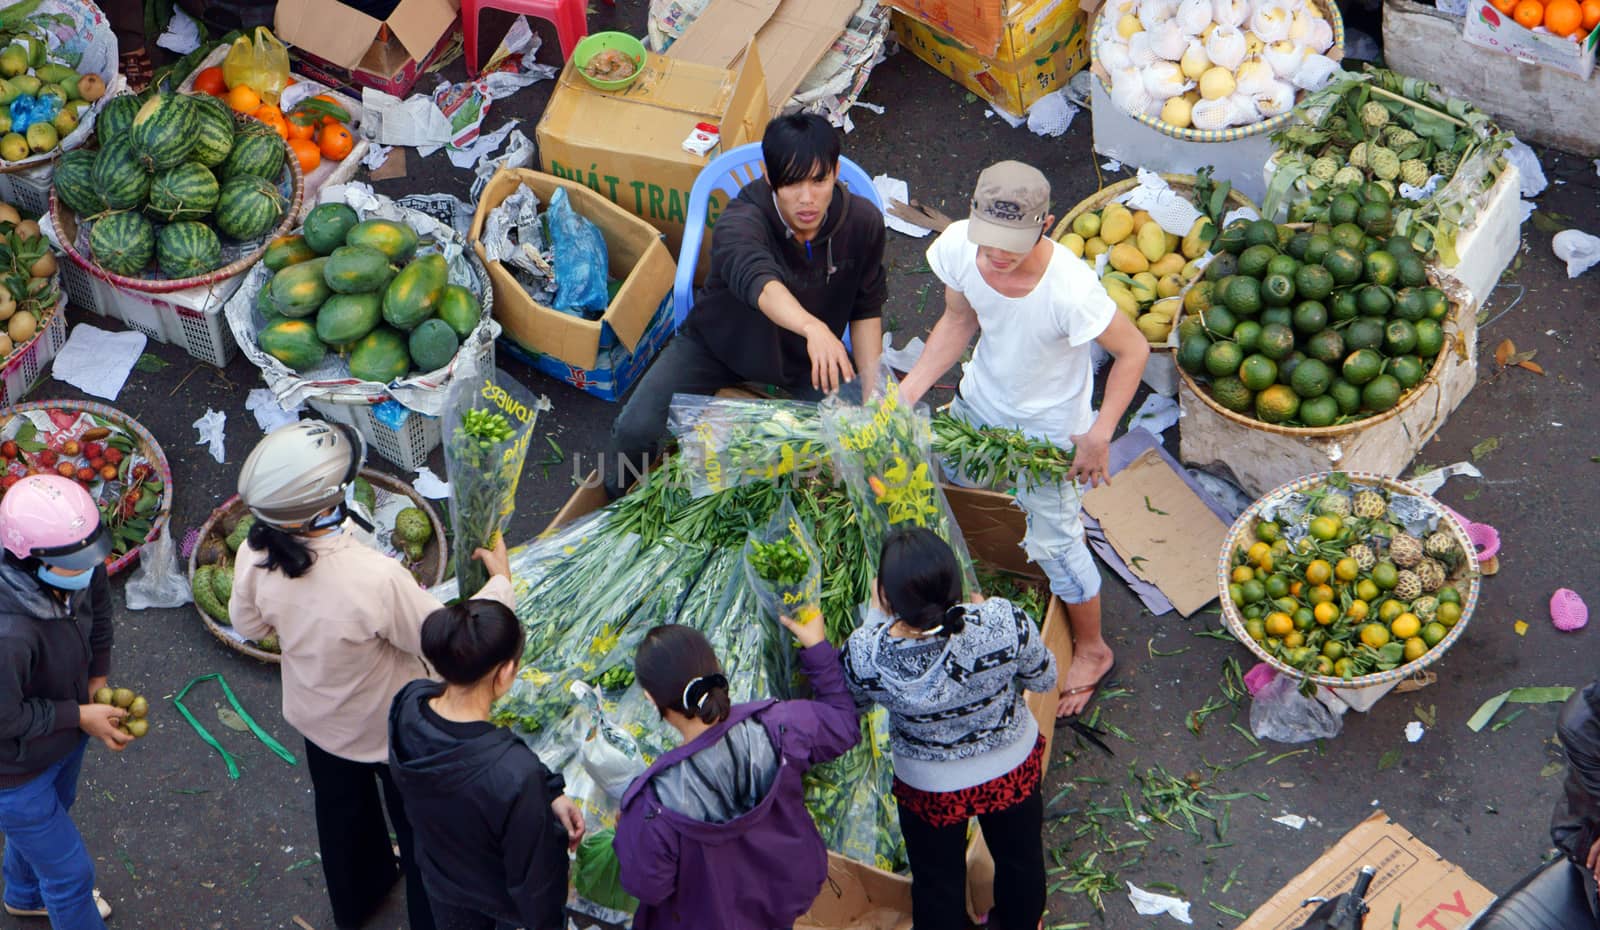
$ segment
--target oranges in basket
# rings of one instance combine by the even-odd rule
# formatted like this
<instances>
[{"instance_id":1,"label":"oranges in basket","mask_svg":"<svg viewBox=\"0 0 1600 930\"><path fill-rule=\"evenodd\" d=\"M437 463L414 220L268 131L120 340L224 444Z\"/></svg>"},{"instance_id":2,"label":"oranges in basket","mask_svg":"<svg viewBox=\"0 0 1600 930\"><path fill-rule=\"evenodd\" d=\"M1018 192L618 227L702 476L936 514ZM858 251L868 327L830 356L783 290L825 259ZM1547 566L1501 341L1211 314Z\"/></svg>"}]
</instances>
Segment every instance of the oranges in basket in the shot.
<instances>
[{"instance_id":1,"label":"oranges in basket","mask_svg":"<svg viewBox=\"0 0 1600 930\"><path fill-rule=\"evenodd\" d=\"M330 94L320 94L302 102L286 113L276 104L265 102L257 91L245 84L228 87L221 67L209 67L196 72L193 90L220 98L234 111L250 115L271 127L287 144L305 173L313 171L324 161L341 161L354 150L356 139L348 124L351 115ZM1591 0L1599 6L1600 0Z\"/></svg>"}]
</instances>

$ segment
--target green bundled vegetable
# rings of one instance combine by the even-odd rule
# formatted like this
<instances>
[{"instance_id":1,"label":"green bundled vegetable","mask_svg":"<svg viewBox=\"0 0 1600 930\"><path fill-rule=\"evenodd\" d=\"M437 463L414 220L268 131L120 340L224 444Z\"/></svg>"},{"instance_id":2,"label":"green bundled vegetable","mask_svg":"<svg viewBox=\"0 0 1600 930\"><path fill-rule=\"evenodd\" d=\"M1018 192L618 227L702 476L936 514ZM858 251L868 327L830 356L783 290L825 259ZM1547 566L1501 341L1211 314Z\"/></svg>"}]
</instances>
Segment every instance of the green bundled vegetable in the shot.
<instances>
[{"instance_id":1,"label":"green bundled vegetable","mask_svg":"<svg viewBox=\"0 0 1600 930\"><path fill-rule=\"evenodd\" d=\"M1027 487L1062 483L1069 481L1075 452L1029 436L1020 430L1000 427L979 427L946 412L940 412L932 418L935 451L958 473L986 488Z\"/></svg>"},{"instance_id":2,"label":"green bundled vegetable","mask_svg":"<svg viewBox=\"0 0 1600 930\"><path fill-rule=\"evenodd\" d=\"M450 424L445 440L445 459L451 483L450 507L453 531L455 573L461 592L476 592L487 580L486 570L472 555L477 548L491 548L514 510L516 490L537 416L549 403L542 398L536 398L508 376L497 381L491 377L482 380L460 379L452 382L446 401L445 422Z\"/></svg>"}]
</instances>

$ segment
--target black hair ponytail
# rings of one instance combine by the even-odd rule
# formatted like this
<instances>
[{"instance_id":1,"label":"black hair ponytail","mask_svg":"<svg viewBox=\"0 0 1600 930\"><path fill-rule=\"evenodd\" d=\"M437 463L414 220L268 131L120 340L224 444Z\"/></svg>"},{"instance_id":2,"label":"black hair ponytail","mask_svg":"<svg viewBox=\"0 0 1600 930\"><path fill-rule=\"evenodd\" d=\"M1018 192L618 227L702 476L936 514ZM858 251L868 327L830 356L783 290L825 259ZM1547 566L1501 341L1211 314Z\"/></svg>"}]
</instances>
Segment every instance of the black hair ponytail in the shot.
<instances>
[{"instance_id":1,"label":"black hair ponytail","mask_svg":"<svg viewBox=\"0 0 1600 930\"><path fill-rule=\"evenodd\" d=\"M281 571L291 579L302 577L309 570L315 559L315 554L302 538L270 525L257 518L251 527L248 536L248 545L264 553L264 559L257 565L269 571Z\"/></svg>"},{"instance_id":2,"label":"black hair ponytail","mask_svg":"<svg viewBox=\"0 0 1600 930\"><path fill-rule=\"evenodd\" d=\"M709 725L714 725L726 719L732 708L728 681L723 674L713 649L704 635L688 626L673 624L654 627L646 634L635 655L635 678L662 711L672 710Z\"/></svg>"},{"instance_id":3,"label":"black hair ponytail","mask_svg":"<svg viewBox=\"0 0 1600 930\"><path fill-rule=\"evenodd\" d=\"M962 575L959 564L949 545L936 534L924 527L895 531L884 541L879 562L879 581L889 608L901 622L914 629L930 634L957 635L965 629L965 607L962 603Z\"/></svg>"}]
</instances>

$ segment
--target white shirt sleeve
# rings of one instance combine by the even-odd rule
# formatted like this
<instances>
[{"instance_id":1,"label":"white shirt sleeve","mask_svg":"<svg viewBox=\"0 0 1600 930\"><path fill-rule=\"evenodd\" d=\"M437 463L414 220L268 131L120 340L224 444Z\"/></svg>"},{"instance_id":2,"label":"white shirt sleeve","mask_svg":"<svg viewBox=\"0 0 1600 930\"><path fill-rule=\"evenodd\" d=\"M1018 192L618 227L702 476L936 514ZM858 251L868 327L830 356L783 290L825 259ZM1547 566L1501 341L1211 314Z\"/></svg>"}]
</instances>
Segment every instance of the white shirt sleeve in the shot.
<instances>
[{"instance_id":1,"label":"white shirt sleeve","mask_svg":"<svg viewBox=\"0 0 1600 930\"><path fill-rule=\"evenodd\" d=\"M1098 339L1110 325L1114 314L1119 311L1090 267L1062 246L1055 259L1065 271L1061 288L1052 304L1053 315L1060 333L1067 338L1073 347L1079 347Z\"/></svg>"},{"instance_id":2,"label":"white shirt sleeve","mask_svg":"<svg viewBox=\"0 0 1600 930\"><path fill-rule=\"evenodd\" d=\"M966 259L965 254L968 243L966 232L967 221L961 220L953 223L935 239L926 252L926 257L932 271L944 285L959 292L965 292L966 276L974 265Z\"/></svg>"}]
</instances>

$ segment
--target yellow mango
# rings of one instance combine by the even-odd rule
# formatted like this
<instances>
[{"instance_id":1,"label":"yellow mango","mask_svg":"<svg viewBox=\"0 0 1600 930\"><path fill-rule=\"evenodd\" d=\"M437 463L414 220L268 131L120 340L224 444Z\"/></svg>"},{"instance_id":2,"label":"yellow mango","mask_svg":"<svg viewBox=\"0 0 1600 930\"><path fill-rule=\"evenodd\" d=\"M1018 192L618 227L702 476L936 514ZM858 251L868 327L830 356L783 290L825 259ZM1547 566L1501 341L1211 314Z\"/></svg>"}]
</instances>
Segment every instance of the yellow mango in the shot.
<instances>
[{"instance_id":1,"label":"yellow mango","mask_svg":"<svg viewBox=\"0 0 1600 930\"><path fill-rule=\"evenodd\" d=\"M1164 298L1171 298L1177 296L1182 288L1182 283L1176 275L1169 274L1159 278L1156 289L1159 297Z\"/></svg>"},{"instance_id":2,"label":"yellow mango","mask_svg":"<svg viewBox=\"0 0 1600 930\"><path fill-rule=\"evenodd\" d=\"M1136 246L1126 242L1119 242L1111 247L1109 253L1110 266L1119 271L1129 274L1135 274L1148 271L1149 261Z\"/></svg>"},{"instance_id":3,"label":"yellow mango","mask_svg":"<svg viewBox=\"0 0 1600 930\"><path fill-rule=\"evenodd\" d=\"M1135 241L1138 249L1150 264L1161 259L1168 251L1165 246L1165 236L1159 224L1147 222L1136 234Z\"/></svg>"},{"instance_id":4,"label":"yellow mango","mask_svg":"<svg viewBox=\"0 0 1600 930\"><path fill-rule=\"evenodd\" d=\"M1133 213L1134 233L1137 234L1151 219L1148 212L1143 210L1139 210Z\"/></svg>"},{"instance_id":5,"label":"yellow mango","mask_svg":"<svg viewBox=\"0 0 1600 930\"><path fill-rule=\"evenodd\" d=\"M1120 18L1117 25L1117 34L1125 40L1137 33L1143 31L1143 25L1136 15L1127 13Z\"/></svg>"},{"instance_id":6,"label":"yellow mango","mask_svg":"<svg viewBox=\"0 0 1600 930\"><path fill-rule=\"evenodd\" d=\"M1154 277L1145 272L1134 276L1134 281L1130 290L1135 300L1141 304L1148 304L1154 301L1158 296L1156 288L1158 283Z\"/></svg>"},{"instance_id":7,"label":"yellow mango","mask_svg":"<svg viewBox=\"0 0 1600 930\"><path fill-rule=\"evenodd\" d=\"M1194 223L1189 231L1183 238L1181 244L1181 254L1188 259L1197 259L1203 256L1208 250L1210 241L1214 237L1214 233L1208 232L1212 227L1212 221L1207 217L1200 217Z\"/></svg>"},{"instance_id":8,"label":"yellow mango","mask_svg":"<svg viewBox=\"0 0 1600 930\"><path fill-rule=\"evenodd\" d=\"M1126 207L1119 204L1111 204L1104 209L1101 219L1100 237L1110 245L1117 245L1134 233L1133 217Z\"/></svg>"},{"instance_id":9,"label":"yellow mango","mask_svg":"<svg viewBox=\"0 0 1600 930\"><path fill-rule=\"evenodd\" d=\"M1081 236L1075 232L1069 232L1062 237L1059 241L1075 255L1081 258L1084 256L1086 240Z\"/></svg>"},{"instance_id":10,"label":"yellow mango","mask_svg":"<svg viewBox=\"0 0 1600 930\"><path fill-rule=\"evenodd\" d=\"M1203 269L1196 260L1189 260L1182 268L1179 273L1179 277L1186 282L1193 281L1203 273Z\"/></svg>"},{"instance_id":11,"label":"yellow mango","mask_svg":"<svg viewBox=\"0 0 1600 930\"><path fill-rule=\"evenodd\" d=\"M1137 320L1139 304L1127 288L1115 282L1106 281L1103 285L1106 292L1121 311L1129 315L1131 319Z\"/></svg>"},{"instance_id":12,"label":"yellow mango","mask_svg":"<svg viewBox=\"0 0 1600 930\"><path fill-rule=\"evenodd\" d=\"M1169 322L1175 319L1181 306L1181 300L1176 297L1166 297L1158 301L1150 307L1148 314Z\"/></svg>"},{"instance_id":13,"label":"yellow mango","mask_svg":"<svg viewBox=\"0 0 1600 930\"><path fill-rule=\"evenodd\" d=\"M1181 244L1181 238L1173 234L1163 230L1164 241L1165 245L1165 251L1169 253L1179 253Z\"/></svg>"},{"instance_id":14,"label":"yellow mango","mask_svg":"<svg viewBox=\"0 0 1600 930\"><path fill-rule=\"evenodd\" d=\"M1163 320L1152 314L1146 314L1135 321L1137 327L1151 344L1159 345L1167 342L1170 336L1173 325L1171 319Z\"/></svg>"},{"instance_id":15,"label":"yellow mango","mask_svg":"<svg viewBox=\"0 0 1600 930\"><path fill-rule=\"evenodd\" d=\"M1184 258L1180 253L1168 252L1151 263L1150 271L1158 277L1175 276L1183 269L1185 262Z\"/></svg>"},{"instance_id":16,"label":"yellow mango","mask_svg":"<svg viewBox=\"0 0 1600 930\"><path fill-rule=\"evenodd\" d=\"M1072 231L1086 240L1094 237L1099 234L1101 226L1101 218L1098 213L1086 211L1075 218L1071 225Z\"/></svg>"},{"instance_id":17,"label":"yellow mango","mask_svg":"<svg viewBox=\"0 0 1600 930\"><path fill-rule=\"evenodd\" d=\"M1085 243L1084 253L1084 257L1091 260L1109 250L1110 246L1100 236L1095 236L1087 239Z\"/></svg>"}]
</instances>

